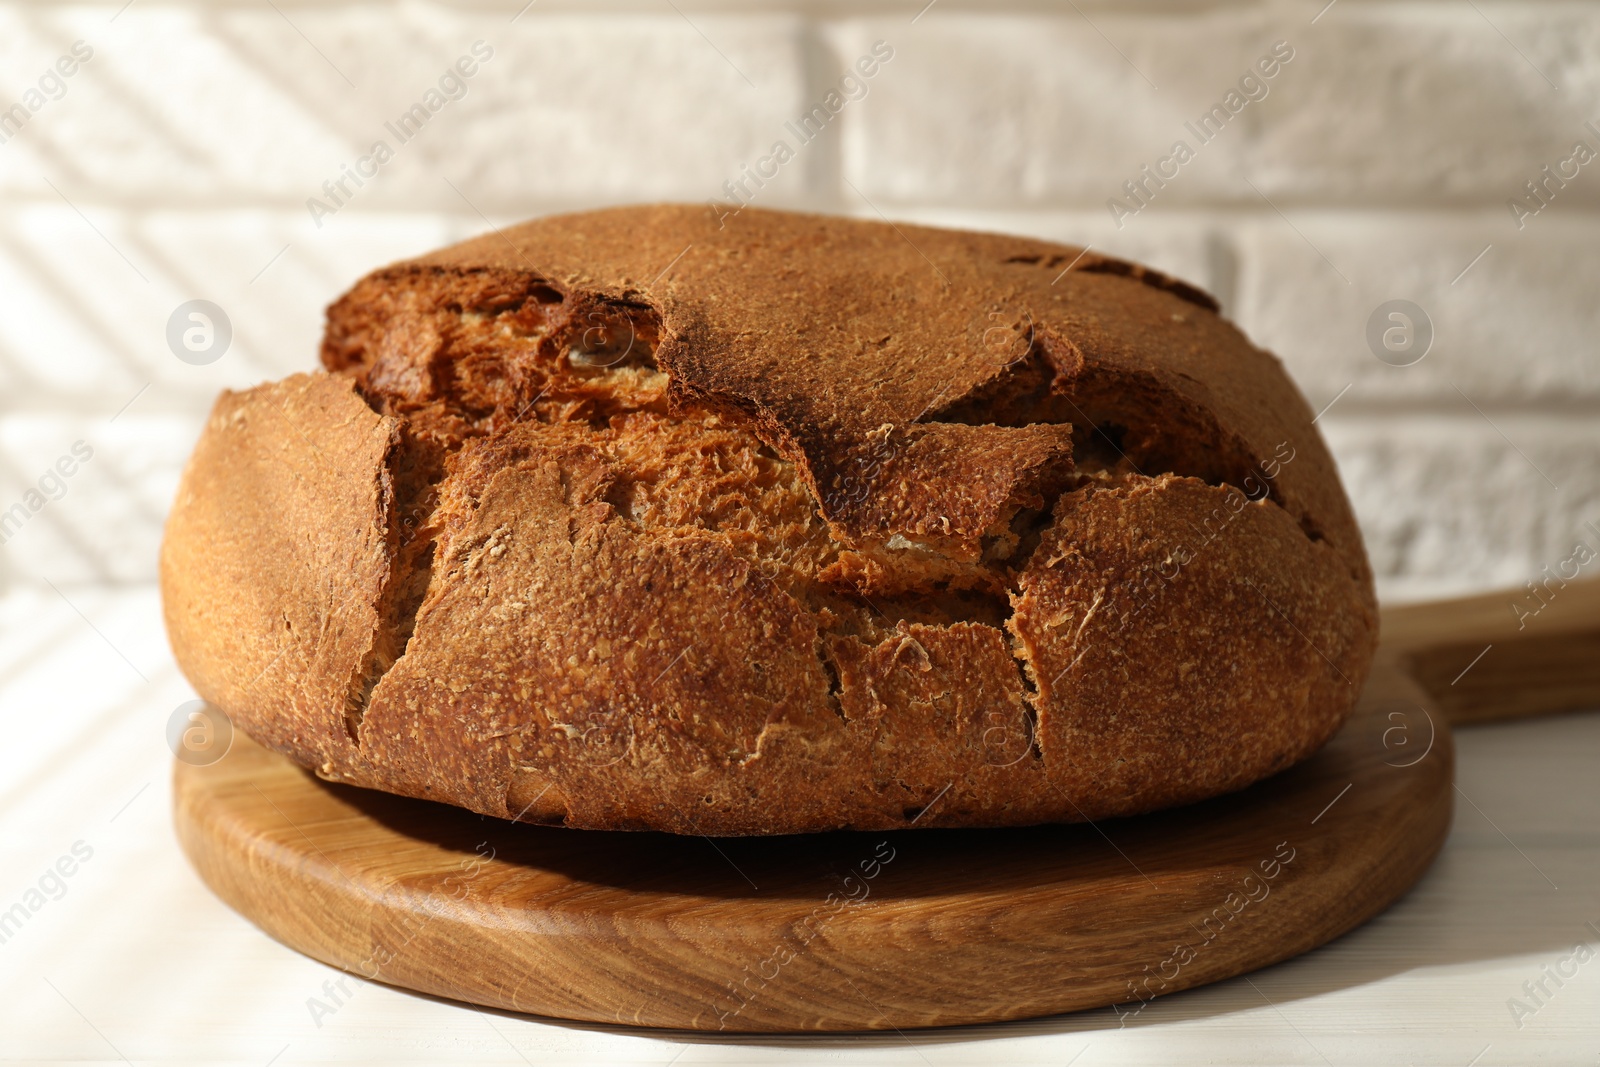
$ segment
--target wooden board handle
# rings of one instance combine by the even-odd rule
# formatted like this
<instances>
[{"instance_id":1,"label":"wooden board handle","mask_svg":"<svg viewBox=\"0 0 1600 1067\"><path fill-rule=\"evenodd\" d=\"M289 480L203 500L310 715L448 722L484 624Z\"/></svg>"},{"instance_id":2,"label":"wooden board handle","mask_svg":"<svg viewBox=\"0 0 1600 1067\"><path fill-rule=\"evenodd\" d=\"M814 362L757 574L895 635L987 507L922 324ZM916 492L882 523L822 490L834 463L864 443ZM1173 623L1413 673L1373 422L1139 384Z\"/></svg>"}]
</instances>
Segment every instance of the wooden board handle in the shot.
<instances>
[{"instance_id":1,"label":"wooden board handle","mask_svg":"<svg viewBox=\"0 0 1600 1067\"><path fill-rule=\"evenodd\" d=\"M1393 607L1382 612L1382 638L1385 649L1398 656L1403 669L1419 684L1454 725L1600 707L1600 579L1568 581L1552 577L1528 587L1454 600Z\"/></svg>"}]
</instances>

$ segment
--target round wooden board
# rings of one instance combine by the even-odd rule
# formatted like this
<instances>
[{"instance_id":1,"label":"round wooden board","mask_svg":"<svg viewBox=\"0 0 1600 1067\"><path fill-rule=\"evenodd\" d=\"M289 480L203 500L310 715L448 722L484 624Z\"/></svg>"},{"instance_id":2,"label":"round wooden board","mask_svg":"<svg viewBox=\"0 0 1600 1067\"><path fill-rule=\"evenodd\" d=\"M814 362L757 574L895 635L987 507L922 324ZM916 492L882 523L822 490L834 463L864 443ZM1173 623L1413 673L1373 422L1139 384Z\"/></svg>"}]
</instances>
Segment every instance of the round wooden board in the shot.
<instances>
[{"instance_id":1,"label":"round wooden board","mask_svg":"<svg viewBox=\"0 0 1600 1067\"><path fill-rule=\"evenodd\" d=\"M1190 807L1098 824L978 831L928 830L738 839L576 831L509 824L441 805L328 784L241 736L219 763L175 768L176 823L183 846L203 878L224 900L280 941L325 962L392 985L493 1007L576 1020L701 1030L792 1032L928 1027L1012 1019L1140 1001L1257 969L1320 945L1379 913L1407 890L1428 866L1444 839L1451 815L1453 753L1447 726L1392 656L1381 656L1356 712L1333 742L1307 762L1242 792Z\"/></svg>"}]
</instances>

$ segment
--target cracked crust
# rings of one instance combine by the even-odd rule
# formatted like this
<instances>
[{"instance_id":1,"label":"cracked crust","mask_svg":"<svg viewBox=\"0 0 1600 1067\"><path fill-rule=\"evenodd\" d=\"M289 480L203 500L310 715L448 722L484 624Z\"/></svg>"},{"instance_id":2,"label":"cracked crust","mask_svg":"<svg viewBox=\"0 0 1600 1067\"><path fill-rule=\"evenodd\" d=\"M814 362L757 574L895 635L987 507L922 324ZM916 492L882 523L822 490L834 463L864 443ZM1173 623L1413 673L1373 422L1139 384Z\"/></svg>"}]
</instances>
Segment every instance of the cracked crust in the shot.
<instances>
[{"instance_id":1,"label":"cracked crust","mask_svg":"<svg viewBox=\"0 0 1600 1067\"><path fill-rule=\"evenodd\" d=\"M906 826L998 826L1131 814L1235 790L1306 757L1338 729L1363 683L1377 638L1370 570L1330 458L1282 366L1218 316L1209 296L1146 269L1039 241L747 209L722 228L702 209L647 206L543 219L370 274L330 308L321 371L220 398L183 477L162 550L166 622L178 660L198 691L251 735L331 779L448 802L495 816L584 827L737 835Z\"/></svg>"}]
</instances>

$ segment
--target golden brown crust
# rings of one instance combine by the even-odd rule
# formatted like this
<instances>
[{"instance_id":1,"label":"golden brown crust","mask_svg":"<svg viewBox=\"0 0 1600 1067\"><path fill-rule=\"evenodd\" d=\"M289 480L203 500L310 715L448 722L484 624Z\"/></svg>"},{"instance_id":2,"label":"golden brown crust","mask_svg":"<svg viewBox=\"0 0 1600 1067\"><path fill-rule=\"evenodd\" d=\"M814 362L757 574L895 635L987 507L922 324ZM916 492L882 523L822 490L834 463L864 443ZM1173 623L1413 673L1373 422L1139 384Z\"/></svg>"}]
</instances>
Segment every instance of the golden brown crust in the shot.
<instances>
[{"instance_id":1,"label":"golden brown crust","mask_svg":"<svg viewBox=\"0 0 1600 1067\"><path fill-rule=\"evenodd\" d=\"M698 209L652 206L543 219L370 274L330 309L321 373L222 397L186 473L162 555L168 625L179 660L198 690L250 733L326 776L529 821L716 834L795 832L842 827L1003 825L1127 814L1234 790L1309 754L1342 723L1365 676L1377 635L1371 578L1352 516L1310 412L1274 358L1251 346L1201 293L1145 269L1034 240L749 210L722 227Z\"/></svg>"},{"instance_id":2,"label":"golden brown crust","mask_svg":"<svg viewBox=\"0 0 1600 1067\"><path fill-rule=\"evenodd\" d=\"M1307 756L1332 736L1355 698L1368 667L1370 620L1336 553L1325 543L1311 542L1283 510L1268 500L1250 501L1241 490L1165 475L1108 489L1090 485L1061 497L1051 524L1021 578L1010 625L1037 691L1039 744L1056 786L1076 804L1115 815L1191 801L1244 786Z\"/></svg>"},{"instance_id":3,"label":"golden brown crust","mask_svg":"<svg viewBox=\"0 0 1600 1067\"><path fill-rule=\"evenodd\" d=\"M347 380L316 373L219 397L186 470L167 527L160 557L164 611L169 636L190 681L207 700L237 716L255 738L309 765L357 759L348 716L378 637L382 591L390 576L389 516L393 494L388 470L398 439L397 421L374 414Z\"/></svg>"}]
</instances>

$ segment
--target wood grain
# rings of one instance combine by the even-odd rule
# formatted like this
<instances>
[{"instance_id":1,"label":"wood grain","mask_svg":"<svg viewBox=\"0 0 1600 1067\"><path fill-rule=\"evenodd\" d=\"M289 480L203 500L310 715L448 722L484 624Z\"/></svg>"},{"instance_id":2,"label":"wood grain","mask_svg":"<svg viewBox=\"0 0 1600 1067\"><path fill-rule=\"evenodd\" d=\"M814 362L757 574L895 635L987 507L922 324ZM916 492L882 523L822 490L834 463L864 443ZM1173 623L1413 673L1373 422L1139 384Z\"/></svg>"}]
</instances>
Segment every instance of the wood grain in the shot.
<instances>
[{"instance_id":1,"label":"wood grain","mask_svg":"<svg viewBox=\"0 0 1600 1067\"><path fill-rule=\"evenodd\" d=\"M1562 583L1557 575L1530 590L1508 590L1456 600L1404 606L1385 611L1382 620L1383 646L1399 656L1403 667L1422 685L1436 705L1454 725L1600 707L1600 580Z\"/></svg>"},{"instance_id":2,"label":"wood grain","mask_svg":"<svg viewBox=\"0 0 1600 1067\"><path fill-rule=\"evenodd\" d=\"M652 834L586 832L505 824L445 806L327 784L240 736L226 759L207 767L176 767L176 820L182 843L202 877L223 899L279 940L323 961L387 983L475 1003L561 1018L704 1030L755 1031L902 1029L1010 1019L1140 1000L1264 966L1319 945L1378 913L1413 883L1438 850L1450 822L1452 749L1444 723L1430 724L1420 691L1390 662L1380 666L1349 726L1312 760L1241 793L1179 810L1100 824L993 831L931 831L720 840Z\"/></svg>"}]
</instances>

